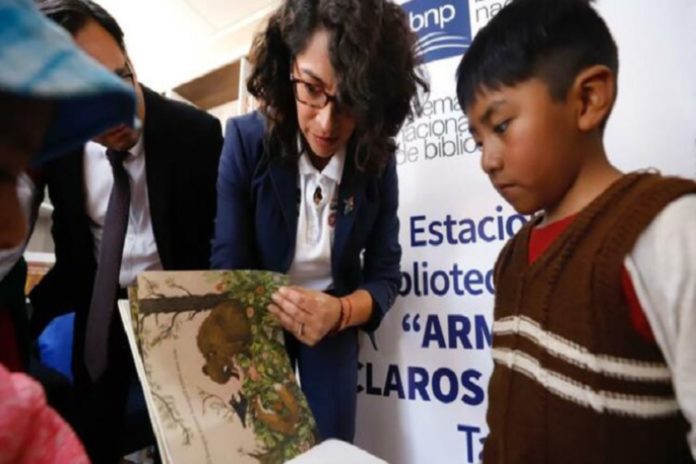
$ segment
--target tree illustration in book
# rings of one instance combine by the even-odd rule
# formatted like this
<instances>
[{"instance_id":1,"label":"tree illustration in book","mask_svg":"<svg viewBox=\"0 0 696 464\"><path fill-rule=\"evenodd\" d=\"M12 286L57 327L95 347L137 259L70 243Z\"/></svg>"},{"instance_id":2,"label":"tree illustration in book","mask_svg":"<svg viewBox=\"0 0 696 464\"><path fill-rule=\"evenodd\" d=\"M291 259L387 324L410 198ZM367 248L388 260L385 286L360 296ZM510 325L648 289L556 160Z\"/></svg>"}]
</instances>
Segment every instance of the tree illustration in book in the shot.
<instances>
[{"instance_id":1,"label":"tree illustration in book","mask_svg":"<svg viewBox=\"0 0 696 464\"><path fill-rule=\"evenodd\" d=\"M262 271L182 271L178 272L145 272L138 277L137 286L130 290L130 304L124 302L119 309L129 338L163 461L171 463L281 463L307 450L316 443L316 425L292 370L283 343L282 329L266 308L274 291L287 282L286 276Z\"/></svg>"}]
</instances>

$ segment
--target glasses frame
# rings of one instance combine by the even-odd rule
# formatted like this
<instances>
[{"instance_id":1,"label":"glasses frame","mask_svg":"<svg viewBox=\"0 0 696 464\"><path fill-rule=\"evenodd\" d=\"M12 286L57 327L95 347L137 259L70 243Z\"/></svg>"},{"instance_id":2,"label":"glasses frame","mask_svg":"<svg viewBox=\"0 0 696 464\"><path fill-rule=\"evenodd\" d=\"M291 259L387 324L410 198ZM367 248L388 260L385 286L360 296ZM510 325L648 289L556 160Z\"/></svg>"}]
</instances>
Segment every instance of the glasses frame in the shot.
<instances>
[{"instance_id":1,"label":"glasses frame","mask_svg":"<svg viewBox=\"0 0 696 464\"><path fill-rule=\"evenodd\" d=\"M327 106L329 102L333 102L337 112L341 114L351 114L347 106L341 103L337 95L332 95L328 93L320 86L314 83L298 78L291 74L290 77L290 81L292 84L293 91L296 101L315 109L322 109ZM307 102L300 99L297 89L297 84L303 84L309 86L317 87L324 97L324 102L320 105Z\"/></svg>"}]
</instances>

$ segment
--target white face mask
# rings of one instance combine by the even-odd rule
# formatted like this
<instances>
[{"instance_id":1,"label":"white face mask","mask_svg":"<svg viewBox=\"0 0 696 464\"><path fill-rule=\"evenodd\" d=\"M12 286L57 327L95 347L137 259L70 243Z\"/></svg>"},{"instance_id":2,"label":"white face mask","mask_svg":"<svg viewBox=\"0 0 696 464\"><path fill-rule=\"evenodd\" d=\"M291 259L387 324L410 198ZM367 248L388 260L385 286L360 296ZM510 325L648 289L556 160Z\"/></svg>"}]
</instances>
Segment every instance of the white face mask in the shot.
<instances>
[{"instance_id":1,"label":"white face mask","mask_svg":"<svg viewBox=\"0 0 696 464\"><path fill-rule=\"evenodd\" d=\"M26 174L22 173L17 177L17 195L27 224L31 221L31 211L35 187L33 181ZM0 249L0 281L3 280L23 254L25 248L29 237L27 236L24 241L14 248L6 249ZM27 230L32 230L29 226Z\"/></svg>"}]
</instances>

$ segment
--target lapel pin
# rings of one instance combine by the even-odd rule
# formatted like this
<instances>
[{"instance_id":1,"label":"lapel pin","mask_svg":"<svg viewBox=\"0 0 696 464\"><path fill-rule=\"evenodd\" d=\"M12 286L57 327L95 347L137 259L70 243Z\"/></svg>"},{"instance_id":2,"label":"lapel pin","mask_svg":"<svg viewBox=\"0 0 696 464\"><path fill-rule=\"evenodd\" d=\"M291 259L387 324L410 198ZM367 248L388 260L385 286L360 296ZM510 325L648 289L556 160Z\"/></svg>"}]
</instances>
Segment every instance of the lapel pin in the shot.
<instances>
[{"instance_id":1,"label":"lapel pin","mask_svg":"<svg viewBox=\"0 0 696 464\"><path fill-rule=\"evenodd\" d=\"M344 215L348 215L353 211L354 207L354 198L355 197L351 196L346 199L344 199L344 209L343 213Z\"/></svg>"}]
</instances>

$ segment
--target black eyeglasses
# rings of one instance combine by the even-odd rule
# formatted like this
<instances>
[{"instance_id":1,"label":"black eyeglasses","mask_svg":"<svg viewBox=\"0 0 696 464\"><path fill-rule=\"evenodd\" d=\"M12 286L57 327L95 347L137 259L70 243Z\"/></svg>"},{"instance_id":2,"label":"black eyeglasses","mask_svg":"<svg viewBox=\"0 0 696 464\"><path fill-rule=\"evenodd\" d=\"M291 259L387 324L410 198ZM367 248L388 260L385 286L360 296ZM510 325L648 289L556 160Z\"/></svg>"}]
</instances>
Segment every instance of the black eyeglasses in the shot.
<instances>
[{"instance_id":1,"label":"black eyeglasses","mask_svg":"<svg viewBox=\"0 0 696 464\"><path fill-rule=\"evenodd\" d=\"M314 84L295 77L291 75L289 80L293 85L293 90L297 101L301 103L316 109L323 109L329 102L333 102L337 112L344 115L348 115L352 114L352 110L350 106L340 102L337 96L326 93L320 85Z\"/></svg>"}]
</instances>

